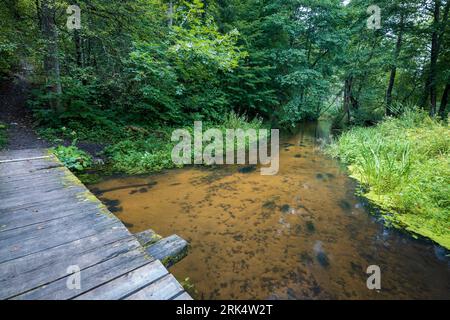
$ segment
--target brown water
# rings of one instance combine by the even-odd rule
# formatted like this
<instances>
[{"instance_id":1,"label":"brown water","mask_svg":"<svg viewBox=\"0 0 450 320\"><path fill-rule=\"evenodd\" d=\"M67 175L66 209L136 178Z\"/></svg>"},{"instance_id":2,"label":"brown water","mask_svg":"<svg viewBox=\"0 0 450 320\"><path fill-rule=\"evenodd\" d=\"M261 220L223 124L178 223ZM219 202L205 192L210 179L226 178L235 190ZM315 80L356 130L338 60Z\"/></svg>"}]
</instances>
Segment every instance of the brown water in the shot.
<instances>
[{"instance_id":1,"label":"brown water","mask_svg":"<svg viewBox=\"0 0 450 320\"><path fill-rule=\"evenodd\" d=\"M148 176L111 178L90 187L133 232L152 229L163 236L177 234L190 242L191 250L186 258L170 269L179 280L189 277L197 292L194 297L208 299L362 299L450 298L450 262L444 250L427 242L414 239L397 231L385 228L382 223L370 215L362 200L354 196L355 184L337 162L322 154L317 147L328 135L327 125L319 123L300 126L298 134L282 139L280 154L280 173L275 176L261 176L259 170L244 173L238 166L221 166L214 168L186 168ZM378 265L381 269L381 291L369 290L366 285L367 275L365 271L369 265Z\"/></svg>"}]
</instances>

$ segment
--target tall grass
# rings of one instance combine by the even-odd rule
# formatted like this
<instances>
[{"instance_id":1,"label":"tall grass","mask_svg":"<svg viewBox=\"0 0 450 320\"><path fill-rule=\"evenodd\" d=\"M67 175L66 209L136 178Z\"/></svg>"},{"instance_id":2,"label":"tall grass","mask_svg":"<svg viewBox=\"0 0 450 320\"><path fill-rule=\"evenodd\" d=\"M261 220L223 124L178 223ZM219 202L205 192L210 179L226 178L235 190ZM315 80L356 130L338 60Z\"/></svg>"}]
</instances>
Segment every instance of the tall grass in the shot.
<instances>
[{"instance_id":1,"label":"tall grass","mask_svg":"<svg viewBox=\"0 0 450 320\"><path fill-rule=\"evenodd\" d=\"M414 233L431 239L450 250L450 131L449 126L432 119L424 112L408 110L398 119L389 118L372 128L354 128L346 132L326 150L333 156L339 158L348 165L352 176L361 182L364 187L364 195L384 210L387 221L397 227L403 228Z\"/></svg>"}]
</instances>

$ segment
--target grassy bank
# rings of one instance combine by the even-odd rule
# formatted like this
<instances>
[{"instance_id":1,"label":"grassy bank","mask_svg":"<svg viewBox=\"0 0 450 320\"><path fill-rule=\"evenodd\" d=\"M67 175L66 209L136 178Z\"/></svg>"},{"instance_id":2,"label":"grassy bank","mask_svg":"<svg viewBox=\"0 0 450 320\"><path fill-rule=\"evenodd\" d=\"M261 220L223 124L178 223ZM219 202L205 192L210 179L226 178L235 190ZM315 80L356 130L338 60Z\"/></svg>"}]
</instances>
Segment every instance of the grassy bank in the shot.
<instances>
[{"instance_id":1,"label":"grassy bank","mask_svg":"<svg viewBox=\"0 0 450 320\"><path fill-rule=\"evenodd\" d=\"M433 120L425 114L418 111L408 111L401 117L397 119L387 119L375 127L367 128L355 128L346 132L333 144L329 147L328 152L333 156L339 158L348 165L352 176L362 184L364 196L380 207L387 222L392 225L431 239L450 250L450 130L448 125Z\"/></svg>"}]
</instances>

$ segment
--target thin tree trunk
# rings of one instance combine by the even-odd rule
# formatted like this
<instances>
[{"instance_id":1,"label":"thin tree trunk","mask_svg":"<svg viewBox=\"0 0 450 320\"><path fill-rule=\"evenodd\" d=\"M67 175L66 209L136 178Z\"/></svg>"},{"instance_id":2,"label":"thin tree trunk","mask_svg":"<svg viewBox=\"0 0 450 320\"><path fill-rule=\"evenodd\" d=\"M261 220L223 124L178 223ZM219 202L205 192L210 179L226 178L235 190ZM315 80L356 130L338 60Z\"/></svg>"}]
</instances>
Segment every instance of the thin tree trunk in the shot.
<instances>
[{"instance_id":1,"label":"thin tree trunk","mask_svg":"<svg viewBox=\"0 0 450 320\"><path fill-rule=\"evenodd\" d=\"M450 90L450 84L448 83L447 83L443 93L439 110L439 116L443 119L447 118L446 109L448 102L448 98Z\"/></svg>"},{"instance_id":2,"label":"thin tree trunk","mask_svg":"<svg viewBox=\"0 0 450 320\"><path fill-rule=\"evenodd\" d=\"M44 68L46 72L47 82L51 91L57 94L58 97L53 102L53 107L59 109L60 105L59 96L62 92L60 73L60 66L58 52L58 35L55 23L54 24L55 4L54 0L46 0L42 2L41 14L42 16L42 33L46 41L46 47L44 55Z\"/></svg>"},{"instance_id":3,"label":"thin tree trunk","mask_svg":"<svg viewBox=\"0 0 450 320\"><path fill-rule=\"evenodd\" d=\"M35 4L36 8L37 18L39 30L42 30L42 17L41 8L39 0L35 0Z\"/></svg>"},{"instance_id":4,"label":"thin tree trunk","mask_svg":"<svg viewBox=\"0 0 450 320\"><path fill-rule=\"evenodd\" d=\"M350 76L345 79L344 90L344 113L347 117L347 122L348 124L351 120L351 115L352 95L353 76Z\"/></svg>"},{"instance_id":5,"label":"thin tree trunk","mask_svg":"<svg viewBox=\"0 0 450 320\"><path fill-rule=\"evenodd\" d=\"M386 93L386 115L393 115L391 108L392 104L392 96L393 88L395 83L395 79L397 70L397 64L398 58L400 54L402 43L404 28L403 24L404 20L404 17L402 13L400 20L399 31L399 33L397 39L394 55L393 62L391 69L388 87Z\"/></svg>"},{"instance_id":6,"label":"thin tree trunk","mask_svg":"<svg viewBox=\"0 0 450 320\"><path fill-rule=\"evenodd\" d=\"M84 67L83 66L83 55L82 38L78 29L74 29L76 30L73 30L73 38L75 46L76 60L77 66L80 68Z\"/></svg>"},{"instance_id":7,"label":"thin tree trunk","mask_svg":"<svg viewBox=\"0 0 450 320\"><path fill-rule=\"evenodd\" d=\"M440 47L448 22L448 17L450 6L450 1L447 1L444 11L442 21L440 19L441 14L440 10L441 4L441 0L434 0L434 19L433 23L432 44L430 62L430 69L425 88L424 100L423 98L422 100L424 107L426 104L427 97L430 96L430 115L434 116L436 114L437 110L436 104L437 100L437 64L440 52Z\"/></svg>"},{"instance_id":8,"label":"thin tree trunk","mask_svg":"<svg viewBox=\"0 0 450 320\"><path fill-rule=\"evenodd\" d=\"M168 15L168 26L171 27L173 26L173 13L174 15L173 8L173 1L171 1L169 2Z\"/></svg>"},{"instance_id":9,"label":"thin tree trunk","mask_svg":"<svg viewBox=\"0 0 450 320\"><path fill-rule=\"evenodd\" d=\"M429 74L430 79L429 83L430 101L430 115L434 116L436 112L436 96L437 98L436 89L436 85L437 63L439 52L438 31L438 27L440 19L440 12L441 0L435 0L434 17L434 23L433 21L434 29L432 35L431 60L430 58L430 76Z\"/></svg>"}]
</instances>

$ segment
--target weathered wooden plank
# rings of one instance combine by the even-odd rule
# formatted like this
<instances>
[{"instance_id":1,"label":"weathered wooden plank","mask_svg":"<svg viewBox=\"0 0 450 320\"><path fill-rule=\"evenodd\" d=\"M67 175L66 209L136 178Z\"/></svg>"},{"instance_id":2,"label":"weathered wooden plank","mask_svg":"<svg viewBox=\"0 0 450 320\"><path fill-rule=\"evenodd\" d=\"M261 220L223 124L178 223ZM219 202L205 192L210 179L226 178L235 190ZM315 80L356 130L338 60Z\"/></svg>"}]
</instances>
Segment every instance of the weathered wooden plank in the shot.
<instances>
[{"instance_id":1,"label":"weathered wooden plank","mask_svg":"<svg viewBox=\"0 0 450 320\"><path fill-rule=\"evenodd\" d=\"M132 251L109 260L80 271L81 280L81 288L69 290L67 287L67 277L56 281L14 298L17 300L62 300L71 299L100 285L108 282L124 274L140 267L148 263L148 262L140 251Z\"/></svg>"},{"instance_id":2,"label":"weathered wooden plank","mask_svg":"<svg viewBox=\"0 0 450 320\"><path fill-rule=\"evenodd\" d=\"M36 157L49 155L47 150L39 149L24 149L20 150L14 150L0 151L0 160L8 160L21 158Z\"/></svg>"},{"instance_id":3,"label":"weathered wooden plank","mask_svg":"<svg viewBox=\"0 0 450 320\"><path fill-rule=\"evenodd\" d=\"M189 300L193 300L191 296L186 292L185 292L181 293L181 294L177 296L170 300L184 300L188 301Z\"/></svg>"},{"instance_id":4,"label":"weathered wooden plank","mask_svg":"<svg viewBox=\"0 0 450 320\"><path fill-rule=\"evenodd\" d=\"M0 215L7 214L18 214L27 210L43 210L47 208L65 203L70 204L87 202L85 198L83 198L83 192L71 191L68 196L65 197L60 195L55 197L51 197L47 198L43 196L41 200L35 199L28 202L24 201L24 202L3 208L0 209ZM91 199L92 203L100 206L102 204L96 200L95 201Z\"/></svg>"},{"instance_id":5,"label":"weathered wooden plank","mask_svg":"<svg viewBox=\"0 0 450 320\"><path fill-rule=\"evenodd\" d=\"M134 251L132 250L140 249L139 252L143 262L147 261L143 257L139 244L131 237L128 237L110 243L106 243L102 246L97 246L81 253L72 251L66 252L57 260L42 267L33 269L24 274L18 274L18 276L8 278L0 282L4 289L0 290L1 298L6 299L14 297L23 292L26 292L48 284L68 276L67 270L69 266L77 266L82 270L96 265L98 270L102 268L102 272L106 273L109 271L102 267L104 262L108 261L114 258ZM84 280L84 285L88 284ZM81 273L84 277L84 272Z\"/></svg>"},{"instance_id":6,"label":"weathered wooden plank","mask_svg":"<svg viewBox=\"0 0 450 320\"><path fill-rule=\"evenodd\" d=\"M178 295L184 291L183 287L177 281L171 274L167 274L167 275L138 291L125 298L128 300L168 300Z\"/></svg>"},{"instance_id":7,"label":"weathered wooden plank","mask_svg":"<svg viewBox=\"0 0 450 320\"><path fill-rule=\"evenodd\" d=\"M74 299L81 300L118 300L124 298L150 284L168 274L167 270L160 261L156 260L144 266L130 272L105 284L79 296Z\"/></svg>"},{"instance_id":8,"label":"weathered wooden plank","mask_svg":"<svg viewBox=\"0 0 450 320\"><path fill-rule=\"evenodd\" d=\"M17 195L16 197L4 199L0 204L0 210L12 210L23 207L31 205L37 203L50 203L55 200L61 198L74 199L83 192L87 190L79 186L71 186L66 188L65 188L42 193L37 192L31 195Z\"/></svg>"},{"instance_id":9,"label":"weathered wooden plank","mask_svg":"<svg viewBox=\"0 0 450 320\"><path fill-rule=\"evenodd\" d=\"M27 183L14 184L10 183L2 184L2 187L0 187L0 198L6 198L16 194L26 194L30 192L36 191L37 187L42 192L47 192L51 190L56 188L65 186L60 177L54 179L50 176L44 180L40 180L35 182L31 182L27 181Z\"/></svg>"},{"instance_id":10,"label":"weathered wooden plank","mask_svg":"<svg viewBox=\"0 0 450 320\"><path fill-rule=\"evenodd\" d=\"M0 278L2 281L14 277L23 275L53 265L73 254L76 256L95 249L108 246L109 244L119 240L129 238L130 235L127 229L123 227L124 228L108 228L98 232L93 235L76 240L44 251L32 254L16 259L10 260L0 264Z\"/></svg>"},{"instance_id":11,"label":"weathered wooden plank","mask_svg":"<svg viewBox=\"0 0 450 320\"><path fill-rule=\"evenodd\" d=\"M101 213L94 208L94 209L86 211L75 210L73 214L77 214L77 223L74 223L74 217L70 216L60 218L20 228L17 228L0 232L0 246L10 243L18 242L22 242L26 240L41 237L44 235L48 236L53 235L57 232L62 232L66 235L68 231L78 232L78 229L86 229L84 223L92 223L94 228L97 223L104 223L102 222L110 223L119 222L114 218Z\"/></svg>"},{"instance_id":12,"label":"weathered wooden plank","mask_svg":"<svg viewBox=\"0 0 450 320\"><path fill-rule=\"evenodd\" d=\"M29 209L21 210L21 212L14 211L2 214L0 214L0 232L23 227L30 226L60 218L76 215L88 211L93 211L98 210L98 205L88 202L82 202L64 203L63 201L62 205L58 205L54 207L47 208Z\"/></svg>"},{"instance_id":13,"label":"weathered wooden plank","mask_svg":"<svg viewBox=\"0 0 450 320\"><path fill-rule=\"evenodd\" d=\"M162 239L162 237L155 233L153 230L149 229L135 234L134 235L142 246L145 247L146 247L153 244Z\"/></svg>"},{"instance_id":14,"label":"weathered wooden plank","mask_svg":"<svg viewBox=\"0 0 450 320\"><path fill-rule=\"evenodd\" d=\"M77 229L70 226L66 228L59 230L54 233L44 233L39 237L35 237L22 241L12 241L8 239L0 242L0 263L19 258L31 254L44 251L57 246L75 241L75 240L90 236L102 230L107 229L119 228L117 223L106 220L92 225L88 228L77 225ZM84 222L89 225L89 220Z\"/></svg>"},{"instance_id":15,"label":"weathered wooden plank","mask_svg":"<svg viewBox=\"0 0 450 320\"><path fill-rule=\"evenodd\" d=\"M142 250L139 246L129 245L129 248L125 247L120 251L118 251L114 254L104 254L100 255L107 258L100 259L100 256L90 260L90 255L83 258L85 262L84 265L78 258L75 265L80 266L80 289L67 289L68 274L64 273L61 277L50 283L39 286L32 290L13 298L15 299L26 300L47 299L57 300L66 299L70 299L110 281L147 264L152 261L142 254ZM126 248L129 250L124 250Z\"/></svg>"},{"instance_id":16,"label":"weathered wooden plank","mask_svg":"<svg viewBox=\"0 0 450 320\"><path fill-rule=\"evenodd\" d=\"M188 242L177 235L173 235L159 241L152 245L146 248L146 252L151 256L162 261L166 266L170 266L174 264L179 261L186 256L188 247Z\"/></svg>"},{"instance_id":17,"label":"weathered wooden plank","mask_svg":"<svg viewBox=\"0 0 450 320\"><path fill-rule=\"evenodd\" d=\"M167 299L185 296L181 286L168 272L160 262L147 254L136 239L117 218L112 215L56 158L46 158L24 159L47 155L48 151L38 150L22 150L15 152L0 152L0 159L19 161L0 162L0 299L107 299L138 298ZM78 266L81 270L81 290L69 290L66 283L69 276L66 269L70 266ZM167 249L179 246L179 240L162 245ZM149 232L139 238L147 244L151 241Z\"/></svg>"},{"instance_id":18,"label":"weathered wooden plank","mask_svg":"<svg viewBox=\"0 0 450 320\"><path fill-rule=\"evenodd\" d=\"M63 168L63 165L59 162L54 161L54 160L50 158L48 159L30 160L15 162L4 163L0 163L0 174L7 176L12 176L25 173L29 173L58 168Z\"/></svg>"},{"instance_id":19,"label":"weathered wooden plank","mask_svg":"<svg viewBox=\"0 0 450 320\"><path fill-rule=\"evenodd\" d=\"M59 177L68 175L65 171L60 168L58 169L52 168L54 169L48 169L35 172L27 172L17 175L8 175L8 171L3 171L0 167L0 183L27 183L35 181L44 180L48 177Z\"/></svg>"}]
</instances>

